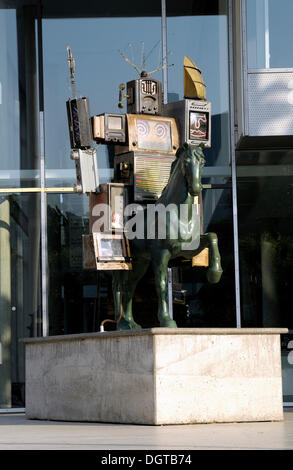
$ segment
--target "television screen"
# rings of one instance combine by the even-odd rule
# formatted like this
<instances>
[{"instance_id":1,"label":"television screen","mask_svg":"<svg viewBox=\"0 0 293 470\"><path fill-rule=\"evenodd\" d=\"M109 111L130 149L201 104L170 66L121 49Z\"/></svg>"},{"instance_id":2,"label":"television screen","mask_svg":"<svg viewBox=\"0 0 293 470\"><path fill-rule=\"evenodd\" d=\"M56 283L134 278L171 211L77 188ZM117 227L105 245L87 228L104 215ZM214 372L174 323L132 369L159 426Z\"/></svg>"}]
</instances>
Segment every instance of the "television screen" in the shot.
<instances>
[{"instance_id":1,"label":"television screen","mask_svg":"<svg viewBox=\"0 0 293 470\"><path fill-rule=\"evenodd\" d=\"M104 258L108 258L113 259L118 258L123 258L124 254L123 253L122 239L112 238L101 238L100 241L100 248L99 257Z\"/></svg>"},{"instance_id":2,"label":"television screen","mask_svg":"<svg viewBox=\"0 0 293 470\"><path fill-rule=\"evenodd\" d=\"M115 130L122 130L123 128L123 121L121 116L117 116L109 115L108 118L108 129Z\"/></svg>"},{"instance_id":3,"label":"television screen","mask_svg":"<svg viewBox=\"0 0 293 470\"><path fill-rule=\"evenodd\" d=\"M189 120L189 139L192 140L197 140L201 141L208 140L209 138L208 131L209 133L208 124L209 120L209 116L207 112L195 111L190 111Z\"/></svg>"},{"instance_id":4,"label":"television screen","mask_svg":"<svg viewBox=\"0 0 293 470\"><path fill-rule=\"evenodd\" d=\"M136 126L138 146L139 149L143 149L163 151L172 151L171 125L170 121L157 120L151 118L149 119L136 119Z\"/></svg>"}]
</instances>

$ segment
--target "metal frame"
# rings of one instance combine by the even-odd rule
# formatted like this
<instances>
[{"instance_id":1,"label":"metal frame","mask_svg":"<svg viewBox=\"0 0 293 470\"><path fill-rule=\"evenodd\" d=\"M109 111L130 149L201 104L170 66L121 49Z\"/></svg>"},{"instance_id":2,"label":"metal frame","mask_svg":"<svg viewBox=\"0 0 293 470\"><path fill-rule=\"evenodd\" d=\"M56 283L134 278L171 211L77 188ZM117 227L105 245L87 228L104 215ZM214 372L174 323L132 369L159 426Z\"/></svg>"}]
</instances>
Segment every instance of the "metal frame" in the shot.
<instances>
[{"instance_id":1,"label":"metal frame","mask_svg":"<svg viewBox=\"0 0 293 470\"><path fill-rule=\"evenodd\" d=\"M21 413L21 414L25 413L26 408L0 408L0 414L12 414Z\"/></svg>"},{"instance_id":2,"label":"metal frame","mask_svg":"<svg viewBox=\"0 0 293 470\"><path fill-rule=\"evenodd\" d=\"M231 161L232 183L232 199L233 221L234 258L235 280L236 317L236 324L237 328L241 328L241 318L240 295L240 283L239 260L238 228L238 218L237 195L237 182L236 167L234 129L235 128L234 99L234 64L233 59L234 55L233 40L233 4L232 0L228 0L228 46L229 68L229 82L230 104L230 139Z\"/></svg>"},{"instance_id":3,"label":"metal frame","mask_svg":"<svg viewBox=\"0 0 293 470\"><path fill-rule=\"evenodd\" d=\"M22 187L15 188L13 187L9 188L5 187L7 188L0 188L0 194L7 194L28 193L43 193L41 192L48 193L65 193L76 192L76 191L75 187L24 187L26 188Z\"/></svg>"},{"instance_id":4,"label":"metal frame","mask_svg":"<svg viewBox=\"0 0 293 470\"><path fill-rule=\"evenodd\" d=\"M37 8L37 35L38 57L38 71L39 93L39 150L40 170L41 198L41 282L42 290L41 294L42 302L42 335L47 336L49 332L48 296L48 264L47 231L47 195L44 190L46 185L45 164L45 136L44 109L44 98L43 75L43 47L42 24L42 7L40 1Z\"/></svg>"},{"instance_id":5,"label":"metal frame","mask_svg":"<svg viewBox=\"0 0 293 470\"><path fill-rule=\"evenodd\" d=\"M271 68L253 69L249 69L248 67L247 72L247 74L261 74L266 73L264 74L273 73L293 73L293 68Z\"/></svg>"},{"instance_id":6,"label":"metal frame","mask_svg":"<svg viewBox=\"0 0 293 470\"><path fill-rule=\"evenodd\" d=\"M167 105L168 99L168 72L167 68L168 64L167 57L167 35L166 14L166 0L161 0L161 12L162 46L162 56L163 74L163 103Z\"/></svg>"},{"instance_id":7,"label":"metal frame","mask_svg":"<svg viewBox=\"0 0 293 470\"><path fill-rule=\"evenodd\" d=\"M161 18L162 40L162 64L164 67L162 72L163 74L163 103L166 104L168 103L168 72L167 68L168 64L167 57L167 31L166 8L166 0L161 0ZM173 304L172 281L172 268L167 268L167 274L166 278L168 289L168 303L169 315L173 320Z\"/></svg>"}]
</instances>

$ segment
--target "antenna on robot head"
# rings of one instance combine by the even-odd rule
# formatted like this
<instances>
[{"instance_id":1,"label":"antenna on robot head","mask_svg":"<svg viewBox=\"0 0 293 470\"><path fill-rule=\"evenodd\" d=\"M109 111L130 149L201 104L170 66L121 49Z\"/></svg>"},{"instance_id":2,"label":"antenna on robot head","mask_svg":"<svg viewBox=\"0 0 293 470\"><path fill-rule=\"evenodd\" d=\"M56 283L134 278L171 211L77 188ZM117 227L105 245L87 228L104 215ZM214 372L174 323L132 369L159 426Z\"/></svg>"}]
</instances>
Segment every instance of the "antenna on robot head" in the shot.
<instances>
[{"instance_id":1,"label":"antenna on robot head","mask_svg":"<svg viewBox=\"0 0 293 470\"><path fill-rule=\"evenodd\" d=\"M119 50L119 52L125 60L128 63L137 71L140 76L142 72L142 70L141 70L127 57L126 56L123 52Z\"/></svg>"},{"instance_id":2,"label":"antenna on robot head","mask_svg":"<svg viewBox=\"0 0 293 470\"><path fill-rule=\"evenodd\" d=\"M145 71L147 70L142 70L137 67L123 52L119 50L119 52L125 60L128 63L136 70L141 77L146 77L151 75L156 72L164 69L168 67L174 66L174 64L163 64L165 65L161 67L154 70L150 72ZM143 65L145 65L145 60L144 58Z\"/></svg>"},{"instance_id":3,"label":"antenna on robot head","mask_svg":"<svg viewBox=\"0 0 293 470\"><path fill-rule=\"evenodd\" d=\"M147 73L148 75L149 76L153 74L154 73L169 67L174 66L174 64L163 64L165 65L152 71Z\"/></svg>"}]
</instances>

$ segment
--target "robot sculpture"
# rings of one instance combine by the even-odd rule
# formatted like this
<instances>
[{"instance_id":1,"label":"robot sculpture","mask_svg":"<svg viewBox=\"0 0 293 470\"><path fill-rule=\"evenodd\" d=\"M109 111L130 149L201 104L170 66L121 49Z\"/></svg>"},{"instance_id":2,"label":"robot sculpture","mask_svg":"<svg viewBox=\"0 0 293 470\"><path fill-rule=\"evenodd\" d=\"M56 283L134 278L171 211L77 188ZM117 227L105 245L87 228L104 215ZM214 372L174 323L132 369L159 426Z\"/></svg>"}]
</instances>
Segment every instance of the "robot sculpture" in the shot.
<instances>
[{"instance_id":1,"label":"robot sculpture","mask_svg":"<svg viewBox=\"0 0 293 470\"><path fill-rule=\"evenodd\" d=\"M202 190L201 179L202 170L205 162L203 148L210 146L211 134L211 103L206 101L205 88L200 71L188 57L184 57L184 99L178 102L162 105L162 85L145 71L141 71L122 54L141 75L138 79L128 82L124 96L125 86L120 84L119 107L124 108L123 100L127 99L127 114L106 113L91 117L87 98L77 98L75 93L74 60L68 46L68 57L72 87L72 99L67 101L68 120L73 159L76 165L77 180L76 191L89 194L90 220L90 235L83 235L83 269L112 271L113 289L117 329L136 329L141 327L133 320L132 301L137 284L151 263L154 273L156 290L158 298L158 319L161 327L177 327L175 321L170 317L168 309L167 268L170 260L179 257L192 259L192 266L203 265L207 267L207 280L212 283L218 283L222 274L221 262L216 233L201 233L199 198ZM99 186L96 151L91 149L93 141L112 144L115 148L114 167L114 181Z\"/></svg>"}]
</instances>

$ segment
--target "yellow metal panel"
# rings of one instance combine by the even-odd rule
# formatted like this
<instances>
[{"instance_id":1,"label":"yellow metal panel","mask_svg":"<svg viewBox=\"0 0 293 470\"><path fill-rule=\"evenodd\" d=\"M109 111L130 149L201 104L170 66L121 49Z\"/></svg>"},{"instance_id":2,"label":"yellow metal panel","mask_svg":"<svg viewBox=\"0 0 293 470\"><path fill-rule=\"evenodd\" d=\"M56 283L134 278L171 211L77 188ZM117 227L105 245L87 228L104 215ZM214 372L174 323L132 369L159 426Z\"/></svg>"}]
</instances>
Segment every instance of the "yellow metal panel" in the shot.
<instances>
[{"instance_id":1,"label":"yellow metal panel","mask_svg":"<svg viewBox=\"0 0 293 470\"><path fill-rule=\"evenodd\" d=\"M199 99L206 100L206 87L202 78L201 71L195 64L188 56L184 56L184 62L183 66L184 70L184 98L195 98Z\"/></svg>"}]
</instances>

